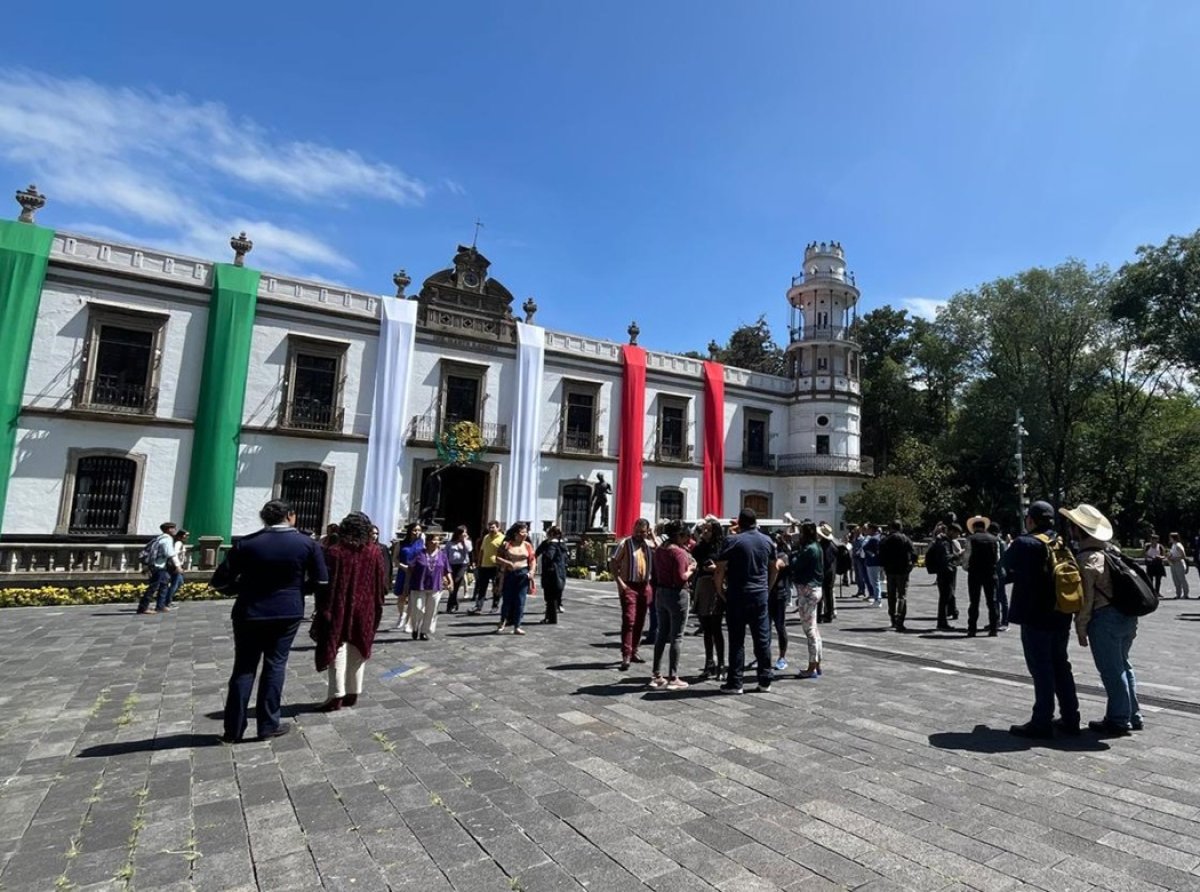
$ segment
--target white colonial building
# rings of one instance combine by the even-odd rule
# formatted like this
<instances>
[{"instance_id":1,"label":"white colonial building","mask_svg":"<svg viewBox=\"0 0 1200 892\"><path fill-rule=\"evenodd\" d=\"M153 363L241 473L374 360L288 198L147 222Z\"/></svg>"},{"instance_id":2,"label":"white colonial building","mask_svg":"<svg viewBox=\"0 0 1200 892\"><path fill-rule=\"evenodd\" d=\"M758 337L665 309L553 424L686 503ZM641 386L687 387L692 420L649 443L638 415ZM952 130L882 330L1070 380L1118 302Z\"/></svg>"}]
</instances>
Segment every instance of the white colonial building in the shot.
<instances>
[{"instance_id":1,"label":"white colonial building","mask_svg":"<svg viewBox=\"0 0 1200 892\"><path fill-rule=\"evenodd\" d=\"M225 536L254 530L262 502L280 496L296 504L302 526L315 531L366 503L395 518L375 517L384 528L418 516L423 494L445 527L464 522L475 534L490 517L511 520L516 453L533 456L525 473L535 528L556 521L571 535L590 526L589 505L599 474L613 485L612 526L630 512L656 520L734 514L742 505L776 518L785 511L842 526L841 499L871 473L870 461L860 457L859 356L850 332L857 292L838 244L811 244L787 297L793 309L785 378L538 327L532 301L525 302L523 323L513 317L513 294L489 274L490 262L473 247L460 246L450 267L427 277L415 298L404 296L408 276L396 274L397 296L380 296L240 267L248 242L235 241L238 267L46 229L6 222L0 236L25 227L47 234L49 248L32 323L32 340L12 443L2 530L4 539L147 536L164 520L208 526L202 533ZM438 487L426 485L427 475L441 466L436 442L451 425L464 420L478 423L488 448L473 463L441 471ZM251 284L233 305L217 279L235 273ZM391 327L388 318L410 320L407 347ZM245 385L233 429L220 429L221 412L237 411L240 384ZM518 427L536 420L535 442L521 445ZM369 491L380 479L396 489L394 501ZM0 300L17 301L13 284L0 282ZM231 501L210 504L213 491L231 487ZM403 417L378 417L381 407L403 407ZM698 343L718 333L697 330Z\"/></svg>"}]
</instances>

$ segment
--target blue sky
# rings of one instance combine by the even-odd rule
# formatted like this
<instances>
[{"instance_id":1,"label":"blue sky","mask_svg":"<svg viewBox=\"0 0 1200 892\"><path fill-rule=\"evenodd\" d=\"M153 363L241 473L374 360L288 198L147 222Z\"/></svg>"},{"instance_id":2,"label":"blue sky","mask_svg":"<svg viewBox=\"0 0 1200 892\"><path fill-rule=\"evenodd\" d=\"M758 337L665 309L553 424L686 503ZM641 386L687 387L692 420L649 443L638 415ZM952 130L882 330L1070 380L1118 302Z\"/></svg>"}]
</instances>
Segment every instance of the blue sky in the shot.
<instances>
[{"instance_id":1,"label":"blue sky","mask_svg":"<svg viewBox=\"0 0 1200 892\"><path fill-rule=\"evenodd\" d=\"M652 3L478 2L339 5L295 0L218 8L198 17L187 3L25 4L4 14L10 39L0 65L0 183L15 188L35 179L52 201L38 219L47 226L98 231L224 260L228 235L244 225L257 244L251 261L266 269L312 275L387 294L394 269L404 265L417 283L447 263L481 217L480 247L519 302L533 294L547 326L619 339L636 317L646 347L694 350L765 311L779 336L785 334L785 290L809 240L839 239L864 293L863 310L885 303L922 307L994 277L1073 256L1119 266L1141 244L1200 228L1199 5L1176 2L656 2Z\"/></svg>"}]
</instances>

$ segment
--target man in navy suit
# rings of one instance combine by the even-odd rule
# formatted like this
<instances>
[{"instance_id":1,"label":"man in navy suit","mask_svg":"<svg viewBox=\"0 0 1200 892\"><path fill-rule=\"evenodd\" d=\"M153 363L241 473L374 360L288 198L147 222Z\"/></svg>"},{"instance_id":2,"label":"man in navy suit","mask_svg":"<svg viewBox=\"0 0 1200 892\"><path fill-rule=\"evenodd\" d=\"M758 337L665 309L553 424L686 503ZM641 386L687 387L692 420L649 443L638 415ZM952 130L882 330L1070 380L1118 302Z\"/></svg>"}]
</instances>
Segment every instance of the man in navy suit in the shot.
<instances>
[{"instance_id":1,"label":"man in navy suit","mask_svg":"<svg viewBox=\"0 0 1200 892\"><path fill-rule=\"evenodd\" d=\"M257 736L260 740L281 736L289 731L289 726L281 724L280 706L290 648L304 615L304 595L329 584L323 553L318 543L293 527L297 516L291 506L282 500L271 500L259 513L265 527L238 540L212 578L212 588L237 595L232 612L235 658L224 713L224 742L241 742L247 726L248 703L260 659L264 665L259 682L256 712Z\"/></svg>"}]
</instances>

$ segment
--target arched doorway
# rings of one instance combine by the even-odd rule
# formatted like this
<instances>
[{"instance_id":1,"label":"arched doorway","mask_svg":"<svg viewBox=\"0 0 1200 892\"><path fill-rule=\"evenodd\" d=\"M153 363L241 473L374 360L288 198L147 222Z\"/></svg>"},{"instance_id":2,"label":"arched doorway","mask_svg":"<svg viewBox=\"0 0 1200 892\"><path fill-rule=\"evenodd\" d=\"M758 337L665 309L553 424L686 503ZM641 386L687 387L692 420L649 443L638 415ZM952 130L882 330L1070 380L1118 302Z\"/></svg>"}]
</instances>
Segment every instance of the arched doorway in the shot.
<instances>
[{"instance_id":1,"label":"arched doorway","mask_svg":"<svg viewBox=\"0 0 1200 892\"><path fill-rule=\"evenodd\" d=\"M440 472L440 496L435 514L437 521L445 532L450 533L459 525L466 525L472 539L477 540L484 530L487 520L485 516L488 506L488 498L491 475L487 468L478 466L464 466L450 465ZM425 491L426 482L436 469L432 464L422 468L421 483L416 500L419 505L419 494Z\"/></svg>"}]
</instances>

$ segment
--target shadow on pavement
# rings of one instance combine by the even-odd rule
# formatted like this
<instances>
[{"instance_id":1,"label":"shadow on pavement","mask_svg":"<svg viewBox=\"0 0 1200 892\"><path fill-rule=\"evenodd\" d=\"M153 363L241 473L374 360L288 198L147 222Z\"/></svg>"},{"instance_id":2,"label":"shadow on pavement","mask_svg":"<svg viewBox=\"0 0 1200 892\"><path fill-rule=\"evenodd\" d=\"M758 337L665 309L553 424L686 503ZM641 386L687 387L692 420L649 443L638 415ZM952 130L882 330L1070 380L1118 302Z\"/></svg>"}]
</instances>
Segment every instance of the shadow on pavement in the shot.
<instances>
[{"instance_id":1,"label":"shadow on pavement","mask_svg":"<svg viewBox=\"0 0 1200 892\"><path fill-rule=\"evenodd\" d=\"M601 662L575 663L563 664L545 667L549 671L575 671L592 670L611 669L616 667L616 661L605 661Z\"/></svg>"},{"instance_id":2,"label":"shadow on pavement","mask_svg":"<svg viewBox=\"0 0 1200 892\"><path fill-rule=\"evenodd\" d=\"M839 630L850 633L868 633L872 634L892 632L893 630L887 627L850 627L838 626Z\"/></svg>"},{"instance_id":3,"label":"shadow on pavement","mask_svg":"<svg viewBox=\"0 0 1200 892\"><path fill-rule=\"evenodd\" d=\"M86 748L79 752L75 758L103 758L141 752L149 752L173 749L210 747L222 745L219 736L215 734L196 734L188 733L163 736L149 739L99 745Z\"/></svg>"},{"instance_id":4,"label":"shadow on pavement","mask_svg":"<svg viewBox=\"0 0 1200 892\"><path fill-rule=\"evenodd\" d=\"M1200 614L1181 614L1177 616L1177 620L1188 621L1200 621Z\"/></svg>"},{"instance_id":5,"label":"shadow on pavement","mask_svg":"<svg viewBox=\"0 0 1200 892\"><path fill-rule=\"evenodd\" d=\"M1017 737L1005 730L977 724L971 732L940 732L929 735L929 744L935 748L989 754L1019 752L1037 748L1043 748L1070 751L1085 751L1094 752L1107 751L1110 747L1102 741L1085 733L1077 737L1056 737L1050 740L1036 740Z\"/></svg>"},{"instance_id":6,"label":"shadow on pavement","mask_svg":"<svg viewBox=\"0 0 1200 892\"><path fill-rule=\"evenodd\" d=\"M582 686L575 691L571 696L621 696L646 693L648 689L645 687L646 681L645 676L633 678L627 678L613 683Z\"/></svg>"}]
</instances>

